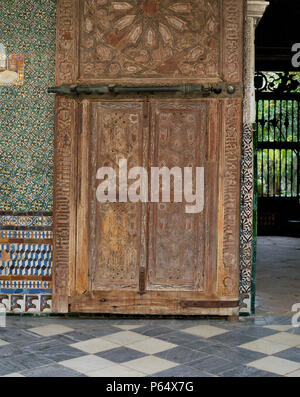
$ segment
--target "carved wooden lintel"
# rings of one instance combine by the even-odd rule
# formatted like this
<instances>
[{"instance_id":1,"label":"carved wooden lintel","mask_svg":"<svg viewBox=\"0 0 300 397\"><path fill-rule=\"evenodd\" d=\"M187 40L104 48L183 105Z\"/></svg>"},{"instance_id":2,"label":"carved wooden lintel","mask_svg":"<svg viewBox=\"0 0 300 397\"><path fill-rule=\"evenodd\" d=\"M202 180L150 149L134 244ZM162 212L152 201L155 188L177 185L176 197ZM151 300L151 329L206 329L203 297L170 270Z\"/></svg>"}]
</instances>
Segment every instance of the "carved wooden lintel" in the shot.
<instances>
[{"instance_id":1,"label":"carved wooden lintel","mask_svg":"<svg viewBox=\"0 0 300 397\"><path fill-rule=\"evenodd\" d=\"M128 84L133 85L139 83L152 85L154 80L158 85L208 82L241 82L242 72L243 20L244 0L191 0L185 3L179 3L161 6L160 1L155 1L160 18L150 18L142 2L135 1L106 3L100 0L58 0L57 57L57 85L68 84Z\"/></svg>"}]
</instances>

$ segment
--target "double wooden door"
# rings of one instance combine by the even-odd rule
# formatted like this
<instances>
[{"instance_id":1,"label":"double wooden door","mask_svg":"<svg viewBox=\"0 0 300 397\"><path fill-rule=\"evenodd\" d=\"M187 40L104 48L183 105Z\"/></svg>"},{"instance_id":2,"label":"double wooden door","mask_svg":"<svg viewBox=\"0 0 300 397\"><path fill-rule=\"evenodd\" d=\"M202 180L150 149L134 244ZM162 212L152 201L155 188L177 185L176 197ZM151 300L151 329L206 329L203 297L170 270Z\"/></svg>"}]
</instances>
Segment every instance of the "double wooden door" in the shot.
<instances>
[{"instance_id":1,"label":"double wooden door","mask_svg":"<svg viewBox=\"0 0 300 397\"><path fill-rule=\"evenodd\" d=\"M55 142L54 225L53 312L77 312L163 314L215 314L232 315L238 311L240 174L243 18L245 1L237 0L131 0L123 1L84 0L58 0L58 13L56 77L57 88ZM151 202L149 185L148 199L142 202L122 201L102 203L96 199L100 181L97 177L100 167L111 167L117 172L120 159L127 160L128 170L134 167L143 167L149 176L153 167L202 168L203 207L199 213L186 213L186 202L178 202L174 198L175 191L171 191L171 202ZM170 91L179 86L185 94L112 95L113 88L137 88L146 86L167 87ZM74 95L85 91L84 86L109 94L100 96Z\"/></svg>"},{"instance_id":2,"label":"double wooden door","mask_svg":"<svg viewBox=\"0 0 300 397\"><path fill-rule=\"evenodd\" d=\"M217 100L137 100L112 101L83 100L78 107L80 121L77 144L77 155L78 165L76 181L77 185L75 255L71 283L70 310L78 312L178 314L182 313L231 312L228 308L237 306L238 289L235 275L229 296L223 296L218 285L217 261L219 238L218 229L220 200L219 193L222 182L222 153L219 149L222 138L221 120L216 116L224 104ZM171 182L170 202L156 202L151 202L151 188L150 179L152 167L179 167L183 174L184 167L190 167L193 172L194 190L196 166L203 170L202 181L203 204L198 213L187 213L186 206L192 204L185 201L174 202L174 183ZM126 159L128 171L134 167L144 167L149 177L148 202L119 202L119 195L117 190L116 202L98 202L97 189L101 181L97 179L97 171L102 167L110 167L115 170L118 183L119 161Z\"/></svg>"}]
</instances>

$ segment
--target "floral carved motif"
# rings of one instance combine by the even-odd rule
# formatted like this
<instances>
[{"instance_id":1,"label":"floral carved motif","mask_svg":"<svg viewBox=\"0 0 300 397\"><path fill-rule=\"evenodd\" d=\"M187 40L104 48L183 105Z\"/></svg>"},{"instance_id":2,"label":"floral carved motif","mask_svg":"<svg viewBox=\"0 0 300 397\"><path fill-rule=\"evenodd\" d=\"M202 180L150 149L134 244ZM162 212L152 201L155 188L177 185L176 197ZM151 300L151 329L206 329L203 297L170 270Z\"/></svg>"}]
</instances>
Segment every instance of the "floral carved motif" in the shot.
<instances>
[{"instance_id":1,"label":"floral carved motif","mask_svg":"<svg viewBox=\"0 0 300 397\"><path fill-rule=\"evenodd\" d=\"M136 0L120 1L86 0L81 2L80 41L80 78L139 77L164 77L168 78L181 77L217 77L219 69L220 27L220 13L219 0L183 0L179 2L167 0Z\"/></svg>"},{"instance_id":2,"label":"floral carved motif","mask_svg":"<svg viewBox=\"0 0 300 397\"><path fill-rule=\"evenodd\" d=\"M241 177L242 181L241 200L242 198L241 215L241 230L240 236L241 240L240 249L240 267L242 284L241 282L241 293L250 293L251 291L252 280L251 279L253 246L253 190L254 186L253 179L253 128L251 124L243 123L242 167Z\"/></svg>"}]
</instances>

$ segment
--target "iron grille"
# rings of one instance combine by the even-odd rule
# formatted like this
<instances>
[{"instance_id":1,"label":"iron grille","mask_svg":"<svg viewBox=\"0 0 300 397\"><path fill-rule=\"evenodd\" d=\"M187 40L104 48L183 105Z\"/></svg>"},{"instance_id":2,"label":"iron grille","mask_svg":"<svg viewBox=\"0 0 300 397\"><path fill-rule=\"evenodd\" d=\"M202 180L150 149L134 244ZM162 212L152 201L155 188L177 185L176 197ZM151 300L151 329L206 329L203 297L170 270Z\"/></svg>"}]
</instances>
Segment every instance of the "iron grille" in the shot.
<instances>
[{"instance_id":1,"label":"iron grille","mask_svg":"<svg viewBox=\"0 0 300 397\"><path fill-rule=\"evenodd\" d=\"M289 197L300 198L300 162L299 158L300 148L300 95L299 88L300 74L296 73L260 73L256 74L255 82L256 90L256 115L257 137L257 189L258 197Z\"/></svg>"}]
</instances>

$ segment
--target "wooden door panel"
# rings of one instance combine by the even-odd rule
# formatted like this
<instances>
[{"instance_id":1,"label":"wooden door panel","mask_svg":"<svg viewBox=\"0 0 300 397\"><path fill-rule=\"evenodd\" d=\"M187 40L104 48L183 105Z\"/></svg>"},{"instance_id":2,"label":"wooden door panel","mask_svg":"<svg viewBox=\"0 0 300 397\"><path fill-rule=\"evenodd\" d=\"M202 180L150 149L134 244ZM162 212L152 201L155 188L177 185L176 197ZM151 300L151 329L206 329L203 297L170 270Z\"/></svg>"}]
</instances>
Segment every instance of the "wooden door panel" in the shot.
<instances>
[{"instance_id":1,"label":"wooden door panel","mask_svg":"<svg viewBox=\"0 0 300 397\"><path fill-rule=\"evenodd\" d=\"M145 247L141 244L145 239L145 213L141 203L120 202L110 203L102 203L97 200L95 186L101 182L96 179L97 170L101 167L113 167L118 177L118 164L120 159L127 159L129 168L136 166L142 166L145 161L144 154L143 103L94 103L93 108L93 118L90 159L91 175L89 197L91 208L89 216L90 220L90 250L91 254L90 265L90 282L92 291L114 288L129 289L139 289L139 268L145 261ZM117 199L120 194L117 187Z\"/></svg>"},{"instance_id":2,"label":"wooden door panel","mask_svg":"<svg viewBox=\"0 0 300 397\"><path fill-rule=\"evenodd\" d=\"M151 224L149 255L149 289L180 290L203 290L203 275L206 274L204 261L205 249L205 226L206 202L204 206L205 211L197 214L187 214L185 208L187 204L182 193L183 203L152 203L150 212ZM185 103L181 104L163 103L153 103L151 109L151 167L167 167L171 169L179 166L183 172L184 167L193 167L193 186L195 186L195 167L205 167L205 160L207 147L206 140L207 133L206 128L207 104L203 102L199 104ZM175 187L172 183L171 188Z\"/></svg>"}]
</instances>

